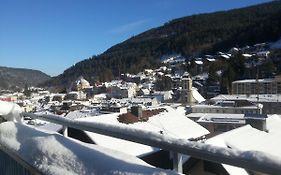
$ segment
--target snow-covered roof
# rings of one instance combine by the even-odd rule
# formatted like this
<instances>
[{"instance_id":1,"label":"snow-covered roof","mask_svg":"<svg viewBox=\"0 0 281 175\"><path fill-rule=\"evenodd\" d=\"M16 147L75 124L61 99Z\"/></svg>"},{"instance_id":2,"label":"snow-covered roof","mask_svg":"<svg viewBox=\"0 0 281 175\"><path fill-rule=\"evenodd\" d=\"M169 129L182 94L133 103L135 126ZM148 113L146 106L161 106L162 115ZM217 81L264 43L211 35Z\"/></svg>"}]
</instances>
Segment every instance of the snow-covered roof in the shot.
<instances>
[{"instance_id":1,"label":"snow-covered roof","mask_svg":"<svg viewBox=\"0 0 281 175\"><path fill-rule=\"evenodd\" d=\"M212 58L206 58L207 61L212 62L216 61L216 59Z\"/></svg>"},{"instance_id":2,"label":"snow-covered roof","mask_svg":"<svg viewBox=\"0 0 281 175\"><path fill-rule=\"evenodd\" d=\"M255 47L262 47L267 45L267 43L258 43L253 46Z\"/></svg>"},{"instance_id":3,"label":"snow-covered roof","mask_svg":"<svg viewBox=\"0 0 281 175\"><path fill-rule=\"evenodd\" d=\"M241 151L260 151L272 156L273 158L278 157L281 161L281 149L279 149L281 145L281 140L279 139L281 135L281 133L275 133L273 134L262 131L259 130L254 128L249 125L246 125L230 131L229 131L214 137L213 139L217 139L218 138L223 140L225 144L226 145L234 149L237 149Z\"/></svg>"},{"instance_id":4,"label":"snow-covered roof","mask_svg":"<svg viewBox=\"0 0 281 175\"><path fill-rule=\"evenodd\" d=\"M59 97L63 97L67 94L59 93L53 93L49 95L52 97L56 96Z\"/></svg>"},{"instance_id":5,"label":"snow-covered roof","mask_svg":"<svg viewBox=\"0 0 281 175\"><path fill-rule=\"evenodd\" d=\"M197 108L201 109L199 108L203 109L201 108L207 109L205 108L209 109L208 108L212 109L214 108L219 109L217 108L228 109L238 108L241 109L257 109L261 106L252 105L244 106L234 107L236 106L225 106L221 104L213 105L202 104L198 104L194 106L193 107L193 108Z\"/></svg>"},{"instance_id":6,"label":"snow-covered roof","mask_svg":"<svg viewBox=\"0 0 281 175\"><path fill-rule=\"evenodd\" d=\"M209 54L205 55L205 57L209 58L213 58L215 56L211 55L207 55Z\"/></svg>"},{"instance_id":7,"label":"snow-covered roof","mask_svg":"<svg viewBox=\"0 0 281 175\"><path fill-rule=\"evenodd\" d=\"M234 47L232 48L231 49L231 50L238 51L239 51L239 49L235 47Z\"/></svg>"},{"instance_id":8,"label":"snow-covered roof","mask_svg":"<svg viewBox=\"0 0 281 175\"><path fill-rule=\"evenodd\" d=\"M225 95L219 95L215 97L214 96L211 100L215 101L228 100L247 100L253 102L257 102L257 96L256 94L248 95L250 96L244 95L229 95L223 94ZM261 102L281 102L281 95L271 94L259 94L258 97L259 97L258 101Z\"/></svg>"},{"instance_id":9,"label":"snow-covered roof","mask_svg":"<svg viewBox=\"0 0 281 175\"><path fill-rule=\"evenodd\" d=\"M145 88L143 88L141 89L144 95L149 95L150 94L150 90Z\"/></svg>"},{"instance_id":10,"label":"snow-covered roof","mask_svg":"<svg viewBox=\"0 0 281 175\"><path fill-rule=\"evenodd\" d=\"M106 99L107 98L107 94L105 93L100 93L102 94L98 94L94 95L94 98Z\"/></svg>"},{"instance_id":11,"label":"snow-covered roof","mask_svg":"<svg viewBox=\"0 0 281 175\"><path fill-rule=\"evenodd\" d=\"M245 124L244 114L237 114L219 113L191 113L187 115L187 117L191 117L192 119L193 117L200 118L196 121L198 122L203 123L232 123L241 124Z\"/></svg>"},{"instance_id":12,"label":"snow-covered roof","mask_svg":"<svg viewBox=\"0 0 281 175\"><path fill-rule=\"evenodd\" d=\"M266 56L271 53L269 52L271 51L259 51L261 52L257 52L256 55L261 56Z\"/></svg>"},{"instance_id":13,"label":"snow-covered roof","mask_svg":"<svg viewBox=\"0 0 281 175\"><path fill-rule=\"evenodd\" d=\"M199 65L203 65L203 61L199 60L196 60L195 63Z\"/></svg>"},{"instance_id":14,"label":"snow-covered roof","mask_svg":"<svg viewBox=\"0 0 281 175\"><path fill-rule=\"evenodd\" d=\"M128 98L117 99L113 98L109 100L111 101L107 101L107 103L115 103L126 104L123 106L128 106L130 104L137 104L148 103L153 101L157 99L156 98L151 96L142 96L144 97Z\"/></svg>"},{"instance_id":15,"label":"snow-covered roof","mask_svg":"<svg viewBox=\"0 0 281 175\"><path fill-rule=\"evenodd\" d=\"M99 122L107 124L113 124L120 127L127 127L149 131L158 133L161 132L165 135L182 139L187 139L200 137L209 133L210 132L198 124L189 119L181 112L174 109L170 107L166 106L167 107L162 107L168 110L159 114L149 118L148 122L139 122L132 124L128 124L120 123L117 119L119 114L113 114L103 115L95 117L82 118L78 120L91 122ZM122 151L135 156L140 156L159 150L158 148L152 148L152 147L136 143L119 139L90 132L86 132L89 137L97 144L105 147L114 149L122 152Z\"/></svg>"},{"instance_id":16,"label":"snow-covered roof","mask_svg":"<svg viewBox=\"0 0 281 175\"><path fill-rule=\"evenodd\" d=\"M95 145L86 144L81 142L64 137L58 134L35 129L18 123L9 122L0 123L0 145L4 146L9 150L14 152L25 161L32 165L44 174L58 175L65 174L78 174L82 175L87 174L118 174L122 175L133 174L176 174L175 172L156 168L133 156L132 156Z\"/></svg>"},{"instance_id":17,"label":"snow-covered roof","mask_svg":"<svg viewBox=\"0 0 281 175\"><path fill-rule=\"evenodd\" d=\"M67 94L71 94L78 95L80 93L77 91L72 91Z\"/></svg>"},{"instance_id":18,"label":"snow-covered roof","mask_svg":"<svg viewBox=\"0 0 281 175\"><path fill-rule=\"evenodd\" d=\"M31 120L23 120L25 121L23 122L31 127L43 130L54 132L59 132L63 127L63 126L58 124L52 123L38 119L33 119ZM53 115L53 113L46 111L42 111L40 112L36 112L35 114L39 115L43 114L44 115Z\"/></svg>"},{"instance_id":19,"label":"snow-covered roof","mask_svg":"<svg viewBox=\"0 0 281 175\"><path fill-rule=\"evenodd\" d=\"M70 112L65 116L66 118L74 120L75 119L87 117L99 115L99 112L95 109L91 110L89 110L85 111L87 110L81 111L72 111Z\"/></svg>"},{"instance_id":20,"label":"snow-covered roof","mask_svg":"<svg viewBox=\"0 0 281 175\"><path fill-rule=\"evenodd\" d=\"M222 165L226 171L227 171L229 175L248 175L248 173L245 169L238 167L233 166L225 164L222 164ZM223 148L227 148L227 144L226 146L224 142L222 139L216 138L211 138L206 141L206 143L216 146L223 147Z\"/></svg>"},{"instance_id":21,"label":"snow-covered roof","mask_svg":"<svg viewBox=\"0 0 281 175\"><path fill-rule=\"evenodd\" d=\"M192 95L195 100L199 103L203 102L204 100L205 102L205 98L199 93L197 89L193 87L192 90Z\"/></svg>"},{"instance_id":22,"label":"snow-covered roof","mask_svg":"<svg viewBox=\"0 0 281 175\"><path fill-rule=\"evenodd\" d=\"M106 87L115 86L119 84L122 84L122 80L113 80L110 82L105 82L103 83Z\"/></svg>"},{"instance_id":23,"label":"snow-covered roof","mask_svg":"<svg viewBox=\"0 0 281 175\"><path fill-rule=\"evenodd\" d=\"M252 57L252 55L250 54L241 54L245 57Z\"/></svg>"},{"instance_id":24,"label":"snow-covered roof","mask_svg":"<svg viewBox=\"0 0 281 175\"><path fill-rule=\"evenodd\" d=\"M86 79L85 80L83 76L82 76L78 77L78 78L75 82L76 85L81 85L87 87L91 86L90 85L90 84Z\"/></svg>"},{"instance_id":25,"label":"snow-covered roof","mask_svg":"<svg viewBox=\"0 0 281 175\"><path fill-rule=\"evenodd\" d=\"M265 154L273 160L281 161L281 148L280 150L281 142L280 138L281 136L281 128L280 130L281 122L281 116L276 115L272 115L266 119L266 124L268 132L261 131L254 128L249 125L246 125L227 132L221 134L207 140L206 143L218 146L225 147L229 147L236 150L243 151L256 151L256 157L259 157L259 152ZM235 168L228 171L232 171L232 174L241 174L235 171L241 171L241 168Z\"/></svg>"},{"instance_id":26,"label":"snow-covered roof","mask_svg":"<svg viewBox=\"0 0 281 175\"><path fill-rule=\"evenodd\" d=\"M230 58L230 56L226 54L221 54L223 55L219 55L222 57L228 59Z\"/></svg>"},{"instance_id":27,"label":"snow-covered roof","mask_svg":"<svg viewBox=\"0 0 281 175\"><path fill-rule=\"evenodd\" d=\"M158 75L163 76L165 74L162 72L157 72Z\"/></svg>"},{"instance_id":28,"label":"snow-covered roof","mask_svg":"<svg viewBox=\"0 0 281 175\"><path fill-rule=\"evenodd\" d=\"M201 73L203 74L199 74L197 75L192 77L193 80L204 80L208 79L208 73Z\"/></svg>"},{"instance_id":29,"label":"snow-covered roof","mask_svg":"<svg viewBox=\"0 0 281 175\"><path fill-rule=\"evenodd\" d=\"M162 57L161 59L162 63L173 63L184 62L185 60L186 59L179 54L172 54L174 55L170 55L166 56L168 55Z\"/></svg>"},{"instance_id":30,"label":"snow-covered roof","mask_svg":"<svg viewBox=\"0 0 281 175\"><path fill-rule=\"evenodd\" d=\"M242 80L238 80L231 83L257 83L256 79L246 79ZM269 83L274 81L276 79L272 78L269 78L265 79L258 79L258 82L261 83Z\"/></svg>"}]
</instances>

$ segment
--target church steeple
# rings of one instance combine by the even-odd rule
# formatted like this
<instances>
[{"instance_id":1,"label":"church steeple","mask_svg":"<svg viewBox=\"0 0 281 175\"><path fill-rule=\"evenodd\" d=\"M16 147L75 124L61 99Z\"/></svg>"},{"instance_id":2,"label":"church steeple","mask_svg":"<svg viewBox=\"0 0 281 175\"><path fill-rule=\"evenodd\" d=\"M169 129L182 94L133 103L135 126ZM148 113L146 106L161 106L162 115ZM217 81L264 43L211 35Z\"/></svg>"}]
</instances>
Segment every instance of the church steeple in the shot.
<instances>
[{"instance_id":1,"label":"church steeple","mask_svg":"<svg viewBox=\"0 0 281 175\"><path fill-rule=\"evenodd\" d=\"M193 101L192 92L192 80L189 73L185 72L182 77L182 103L190 105L192 105Z\"/></svg>"}]
</instances>

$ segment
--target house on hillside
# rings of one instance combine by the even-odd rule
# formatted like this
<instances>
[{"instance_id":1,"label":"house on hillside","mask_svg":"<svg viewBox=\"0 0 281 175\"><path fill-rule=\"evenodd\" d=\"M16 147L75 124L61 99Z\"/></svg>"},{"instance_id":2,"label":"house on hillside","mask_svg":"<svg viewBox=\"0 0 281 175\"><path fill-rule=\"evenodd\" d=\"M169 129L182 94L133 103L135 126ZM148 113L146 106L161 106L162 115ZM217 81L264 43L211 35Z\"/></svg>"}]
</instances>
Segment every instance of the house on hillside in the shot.
<instances>
[{"instance_id":1,"label":"house on hillside","mask_svg":"<svg viewBox=\"0 0 281 175\"><path fill-rule=\"evenodd\" d=\"M83 78L85 77L81 76L74 82L73 82L70 88L72 91L80 91L91 87L90 83L85 79Z\"/></svg>"}]
</instances>

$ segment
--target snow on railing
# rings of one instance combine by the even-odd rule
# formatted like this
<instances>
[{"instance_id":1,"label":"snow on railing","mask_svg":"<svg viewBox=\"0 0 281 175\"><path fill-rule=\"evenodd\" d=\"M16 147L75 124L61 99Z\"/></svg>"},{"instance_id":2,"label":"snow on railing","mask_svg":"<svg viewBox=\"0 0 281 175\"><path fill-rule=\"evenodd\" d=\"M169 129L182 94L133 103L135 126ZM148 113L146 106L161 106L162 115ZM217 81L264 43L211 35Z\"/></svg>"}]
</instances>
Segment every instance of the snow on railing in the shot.
<instances>
[{"instance_id":1,"label":"snow on railing","mask_svg":"<svg viewBox=\"0 0 281 175\"><path fill-rule=\"evenodd\" d=\"M95 122L91 122L72 120L60 116L52 115L43 115L45 114L38 115L30 113L22 113L22 115L30 117L34 119L38 119L43 120L62 125L66 128L69 127L81 130L88 131L121 139L132 141L138 143L160 148L162 149L171 151L176 159L174 159L174 169L180 172L182 171L182 166L181 164L182 160L178 154L183 154L191 156L199 159L236 166L250 170L271 174L279 174L281 171L281 161L272 157L261 152L255 151L241 151L233 149L219 147L203 143L174 138L169 136L158 133L138 129L134 129L127 127L119 127L114 125Z\"/></svg>"}]
</instances>

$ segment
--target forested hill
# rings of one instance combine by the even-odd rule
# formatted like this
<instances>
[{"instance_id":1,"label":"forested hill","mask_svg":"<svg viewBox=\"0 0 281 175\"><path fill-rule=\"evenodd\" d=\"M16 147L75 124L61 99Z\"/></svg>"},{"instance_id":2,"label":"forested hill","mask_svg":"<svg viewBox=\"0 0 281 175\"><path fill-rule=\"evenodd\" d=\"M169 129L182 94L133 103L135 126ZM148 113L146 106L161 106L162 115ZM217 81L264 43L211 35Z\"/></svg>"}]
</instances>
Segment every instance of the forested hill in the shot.
<instances>
[{"instance_id":1,"label":"forested hill","mask_svg":"<svg viewBox=\"0 0 281 175\"><path fill-rule=\"evenodd\" d=\"M0 65L0 91L1 89L10 90L15 90L24 88L26 86L36 86L41 83L50 79L51 77L48 75L40 71L36 70L28 69L17 68L1 67Z\"/></svg>"},{"instance_id":2,"label":"forested hill","mask_svg":"<svg viewBox=\"0 0 281 175\"><path fill-rule=\"evenodd\" d=\"M135 73L141 71L145 68L152 68L159 65L160 57L167 54L176 53L180 53L185 56L199 56L206 53L213 53L217 51L224 51L234 46L242 47L240 46L250 45L261 42L273 41L278 40L281 36L281 1L275 1L268 3L244 8L205 14L194 15L173 20L160 27L149 30L112 47L102 54L85 60L78 63L66 70L60 75L45 83L46 86L54 86L67 85L79 76L82 75L92 83L96 80L107 81L121 73L130 72Z\"/></svg>"}]
</instances>

